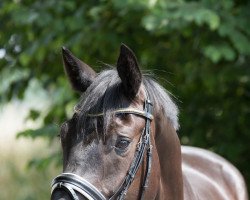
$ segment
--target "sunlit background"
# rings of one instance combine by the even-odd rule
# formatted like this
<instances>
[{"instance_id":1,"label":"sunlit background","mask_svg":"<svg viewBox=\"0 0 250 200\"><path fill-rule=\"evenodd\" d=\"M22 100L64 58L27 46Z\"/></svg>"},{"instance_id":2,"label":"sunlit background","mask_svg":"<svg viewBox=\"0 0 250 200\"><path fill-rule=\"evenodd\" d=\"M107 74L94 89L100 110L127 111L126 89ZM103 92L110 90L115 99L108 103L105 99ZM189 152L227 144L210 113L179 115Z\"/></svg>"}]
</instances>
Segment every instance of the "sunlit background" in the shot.
<instances>
[{"instance_id":1,"label":"sunlit background","mask_svg":"<svg viewBox=\"0 0 250 200\"><path fill-rule=\"evenodd\" d=\"M115 65L121 41L127 44L136 54L143 70L148 73L152 73L161 84L173 94L173 98L180 109L180 127L179 134L182 144L202 147L213 151L225 157L237 167L243 174L248 184L250 180L250 144L250 4L248 0L227 0L223 1L211 0L97 0L90 1L37 0L0 0L0 161L0 199L36 200L43 199L49 199L51 178L61 172L61 165L60 142L57 137L61 123L70 117L79 95L72 91L65 77L61 60L61 47L65 46L90 65L97 71L104 69L106 63Z\"/></svg>"}]
</instances>

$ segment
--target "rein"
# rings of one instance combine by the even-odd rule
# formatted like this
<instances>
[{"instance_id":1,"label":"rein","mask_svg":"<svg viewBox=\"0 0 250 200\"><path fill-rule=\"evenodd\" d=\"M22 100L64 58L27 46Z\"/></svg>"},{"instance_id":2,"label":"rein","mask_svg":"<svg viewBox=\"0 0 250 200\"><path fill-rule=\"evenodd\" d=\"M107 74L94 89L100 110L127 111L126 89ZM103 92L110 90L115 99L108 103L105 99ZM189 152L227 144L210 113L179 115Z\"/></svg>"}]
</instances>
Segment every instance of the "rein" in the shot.
<instances>
[{"instance_id":1,"label":"rein","mask_svg":"<svg viewBox=\"0 0 250 200\"><path fill-rule=\"evenodd\" d=\"M139 110L135 109L119 109L112 112L115 113L125 113L134 114L145 118L145 126L144 130L141 135L140 139L137 145L136 151L132 162L126 176L125 177L123 182L115 193L108 200L115 200L113 199L123 200L125 197L129 188L133 181L138 170L142 163L145 154L147 156L146 163L146 170L144 179L141 186L140 193L140 198L138 199L143 199L144 193L148 186L149 178L151 170L152 156L152 148L150 134L151 133L150 126L153 119L152 110L153 105L149 99L146 99L144 105L144 111ZM71 196L73 200L79 200L75 192L76 191L83 195L85 197L90 200L106 200L106 199L98 189L94 186L85 180L81 177L72 173L63 173L56 177L52 182L52 186L51 195L57 189L62 189L66 191ZM88 114L89 117L96 117L103 116L105 113L99 113L95 114Z\"/></svg>"}]
</instances>

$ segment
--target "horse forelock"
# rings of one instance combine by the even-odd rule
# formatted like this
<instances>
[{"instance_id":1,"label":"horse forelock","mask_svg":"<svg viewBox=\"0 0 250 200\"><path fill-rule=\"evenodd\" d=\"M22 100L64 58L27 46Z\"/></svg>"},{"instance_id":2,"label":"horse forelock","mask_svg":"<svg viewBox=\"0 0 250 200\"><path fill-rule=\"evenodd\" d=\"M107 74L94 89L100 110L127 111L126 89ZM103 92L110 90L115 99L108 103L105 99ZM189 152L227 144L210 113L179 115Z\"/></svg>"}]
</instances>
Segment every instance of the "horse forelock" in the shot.
<instances>
[{"instance_id":1,"label":"horse forelock","mask_svg":"<svg viewBox=\"0 0 250 200\"><path fill-rule=\"evenodd\" d=\"M121 88L121 81L118 75L116 70L110 69L101 72L87 90L82 96L79 102L76 106L75 109L78 115L77 133L83 136L90 134L93 130L99 134L102 132L105 136L108 125L112 122L113 115L111 111L122 108L129 106L123 102L124 95ZM150 98L154 105L154 113L162 111L165 116L169 119L176 131L179 127L178 118L178 109L177 107L166 90L150 77L148 76L143 76L143 84ZM104 113L104 115L100 117L88 117L88 114L96 114L99 113ZM100 130L97 125L102 123L102 129Z\"/></svg>"}]
</instances>

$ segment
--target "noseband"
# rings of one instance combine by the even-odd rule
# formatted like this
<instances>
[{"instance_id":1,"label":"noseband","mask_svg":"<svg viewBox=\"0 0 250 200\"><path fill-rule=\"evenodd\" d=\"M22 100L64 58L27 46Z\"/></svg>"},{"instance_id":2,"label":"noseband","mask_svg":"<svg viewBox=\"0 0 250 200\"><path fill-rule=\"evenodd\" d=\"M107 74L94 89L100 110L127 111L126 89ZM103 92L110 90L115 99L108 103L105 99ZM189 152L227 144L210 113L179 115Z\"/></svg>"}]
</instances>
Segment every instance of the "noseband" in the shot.
<instances>
[{"instance_id":1,"label":"noseband","mask_svg":"<svg viewBox=\"0 0 250 200\"><path fill-rule=\"evenodd\" d=\"M145 190L148 186L149 178L151 169L152 155L152 149L150 135L150 124L153 119L152 110L152 106L151 100L147 99L144 104L144 111L139 110L135 109L119 109L112 112L117 113L127 113L137 115L145 118L145 126L144 130L141 135L140 139L137 145L136 151L132 162L126 176L125 177L123 182L115 193L108 200L115 200L113 199L123 200L125 197L130 186L133 181L138 170L142 163L145 153L147 157L146 162L146 169L144 179L141 186L140 193L140 198L138 199L143 199L143 197ZM107 200L102 193L94 186L85 180L81 177L75 174L71 173L63 173L56 177L52 182L52 186L51 195L57 189L62 189L70 195L73 200L79 200L78 196L77 196L75 191L79 192L82 195L86 198L90 200ZM89 117L94 117L103 116L103 112L98 114L88 114Z\"/></svg>"}]
</instances>

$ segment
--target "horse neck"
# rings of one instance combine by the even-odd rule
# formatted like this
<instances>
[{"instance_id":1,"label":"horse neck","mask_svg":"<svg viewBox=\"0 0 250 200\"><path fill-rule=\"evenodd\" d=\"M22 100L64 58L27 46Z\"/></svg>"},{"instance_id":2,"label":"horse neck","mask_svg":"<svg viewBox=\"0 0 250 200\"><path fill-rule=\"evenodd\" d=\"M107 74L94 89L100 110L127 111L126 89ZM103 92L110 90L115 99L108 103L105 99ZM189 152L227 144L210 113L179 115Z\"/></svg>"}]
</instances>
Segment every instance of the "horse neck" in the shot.
<instances>
[{"instance_id":1,"label":"horse neck","mask_svg":"<svg viewBox=\"0 0 250 200\"><path fill-rule=\"evenodd\" d=\"M160 165L161 175L159 194L160 199L164 199L179 200L183 200L183 181L182 177L181 158L181 147L179 139L176 132L171 123L167 118L160 114L156 119L155 129L156 133L155 134L155 138L156 148L158 153Z\"/></svg>"}]
</instances>

